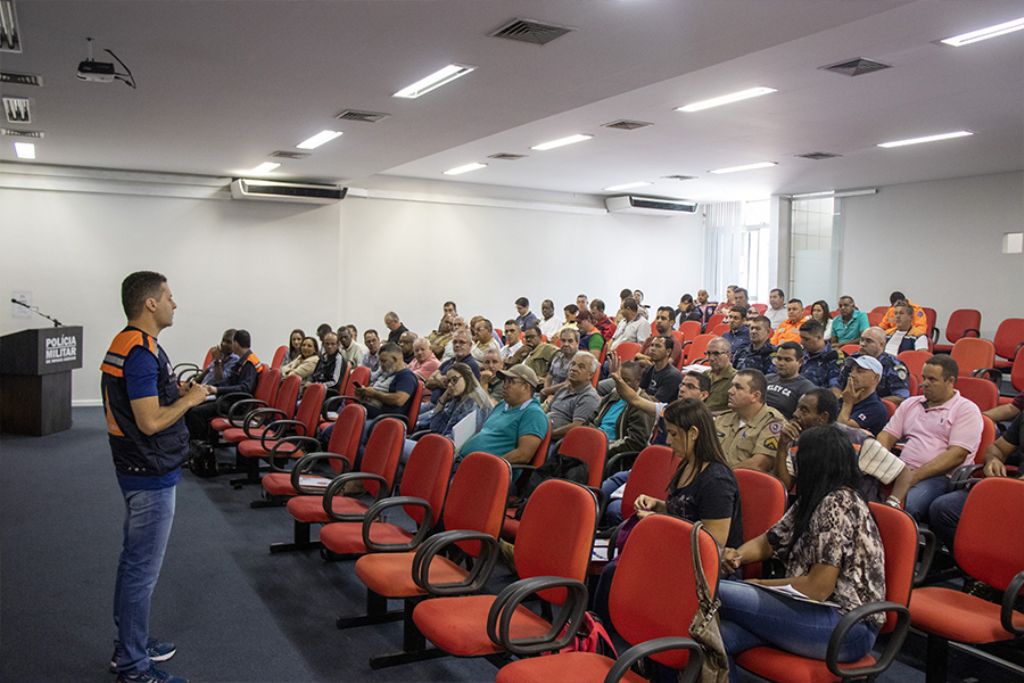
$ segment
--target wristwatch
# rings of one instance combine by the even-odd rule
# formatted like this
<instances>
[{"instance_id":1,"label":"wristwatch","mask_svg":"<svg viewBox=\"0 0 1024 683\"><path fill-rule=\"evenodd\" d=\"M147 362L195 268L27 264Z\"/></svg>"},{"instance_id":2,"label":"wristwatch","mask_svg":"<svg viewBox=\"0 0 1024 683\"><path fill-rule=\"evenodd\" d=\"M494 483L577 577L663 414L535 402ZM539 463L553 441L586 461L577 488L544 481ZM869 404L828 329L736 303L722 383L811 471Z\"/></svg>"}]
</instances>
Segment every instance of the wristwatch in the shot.
<instances>
[{"instance_id":1,"label":"wristwatch","mask_svg":"<svg viewBox=\"0 0 1024 683\"><path fill-rule=\"evenodd\" d=\"M890 506L894 507L898 509L903 509L903 506L899 498L891 495L886 499L885 503Z\"/></svg>"}]
</instances>

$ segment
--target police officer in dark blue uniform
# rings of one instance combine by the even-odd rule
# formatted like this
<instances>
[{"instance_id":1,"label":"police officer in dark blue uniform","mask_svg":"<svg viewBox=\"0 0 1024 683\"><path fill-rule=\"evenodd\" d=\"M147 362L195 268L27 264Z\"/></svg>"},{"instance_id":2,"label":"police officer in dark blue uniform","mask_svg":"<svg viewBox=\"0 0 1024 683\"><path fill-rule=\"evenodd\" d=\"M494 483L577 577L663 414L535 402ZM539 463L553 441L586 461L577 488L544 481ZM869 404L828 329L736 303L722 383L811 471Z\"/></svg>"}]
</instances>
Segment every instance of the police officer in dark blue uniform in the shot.
<instances>
[{"instance_id":1,"label":"police officer in dark blue uniform","mask_svg":"<svg viewBox=\"0 0 1024 683\"><path fill-rule=\"evenodd\" d=\"M830 389L837 383L842 370L845 356L841 351L832 349L830 345L824 338L824 327L821 322L812 318L803 323L800 327L801 344L805 352L804 359L800 374L820 388Z\"/></svg>"},{"instance_id":2,"label":"police officer in dark blue uniform","mask_svg":"<svg viewBox=\"0 0 1024 683\"><path fill-rule=\"evenodd\" d=\"M775 372L773 358L776 348L768 341L771 334L771 322L766 316L757 316L748 322L749 334L749 344L736 351L733 357L733 365L737 370L748 369L756 369L767 375Z\"/></svg>"}]
</instances>

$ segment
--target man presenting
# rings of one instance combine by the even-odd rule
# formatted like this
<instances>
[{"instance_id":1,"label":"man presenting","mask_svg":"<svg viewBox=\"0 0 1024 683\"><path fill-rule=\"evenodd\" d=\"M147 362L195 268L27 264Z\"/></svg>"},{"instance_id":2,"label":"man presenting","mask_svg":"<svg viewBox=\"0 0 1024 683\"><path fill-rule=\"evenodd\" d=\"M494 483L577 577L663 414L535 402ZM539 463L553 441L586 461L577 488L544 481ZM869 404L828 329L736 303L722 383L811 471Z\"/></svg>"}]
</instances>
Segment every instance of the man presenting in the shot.
<instances>
[{"instance_id":1,"label":"man presenting","mask_svg":"<svg viewBox=\"0 0 1024 683\"><path fill-rule=\"evenodd\" d=\"M181 464L187 459L189 435L183 417L189 408L202 404L208 393L207 387L197 384L179 386L170 370L169 358L157 342L157 334L173 324L175 305L164 275L146 271L132 273L122 283L122 303L129 325L114 338L101 366L101 386L110 446L126 512L122 550L118 566L114 600L114 618L118 631L112 662L118 674L118 683L141 681L188 682L156 669L153 662L169 659L175 652L175 645L149 638L149 617L152 594L161 569L174 514L176 486L181 476Z\"/></svg>"}]
</instances>

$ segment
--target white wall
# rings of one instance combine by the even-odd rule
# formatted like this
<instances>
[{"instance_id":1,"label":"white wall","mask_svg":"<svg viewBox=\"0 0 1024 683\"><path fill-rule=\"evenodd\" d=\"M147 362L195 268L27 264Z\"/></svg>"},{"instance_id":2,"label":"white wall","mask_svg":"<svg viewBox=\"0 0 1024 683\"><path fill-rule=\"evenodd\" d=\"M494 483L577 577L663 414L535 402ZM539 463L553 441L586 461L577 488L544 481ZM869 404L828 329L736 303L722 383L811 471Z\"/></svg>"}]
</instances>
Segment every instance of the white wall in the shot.
<instances>
[{"instance_id":1,"label":"white wall","mask_svg":"<svg viewBox=\"0 0 1024 683\"><path fill-rule=\"evenodd\" d=\"M1003 233L1024 231L1024 172L1009 173L882 187L876 195L843 199L844 247L841 256L840 290L853 295L862 309L887 304L889 292L900 289L920 305L935 308L943 331L949 314L956 308L976 308L982 311L982 336L991 339L1000 320L1009 317L1024 317L1021 295L1024 290L1024 254L1004 255L1001 251Z\"/></svg>"}]
</instances>

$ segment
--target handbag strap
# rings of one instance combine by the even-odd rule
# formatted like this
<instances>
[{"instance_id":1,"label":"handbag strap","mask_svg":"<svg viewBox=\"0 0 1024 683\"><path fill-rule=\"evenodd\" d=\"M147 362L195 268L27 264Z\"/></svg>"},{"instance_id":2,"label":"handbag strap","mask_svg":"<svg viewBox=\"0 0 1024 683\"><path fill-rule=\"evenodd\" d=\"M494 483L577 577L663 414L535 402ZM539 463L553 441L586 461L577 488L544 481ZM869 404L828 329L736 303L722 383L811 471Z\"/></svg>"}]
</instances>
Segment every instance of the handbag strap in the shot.
<instances>
[{"instance_id":1,"label":"handbag strap","mask_svg":"<svg viewBox=\"0 0 1024 683\"><path fill-rule=\"evenodd\" d=\"M714 605L707 580L703 570L700 550L699 545L699 537L704 525L701 521L697 521L693 526L691 533L691 556L693 564L695 583L697 591L698 601L702 610L706 612L710 611Z\"/></svg>"}]
</instances>

